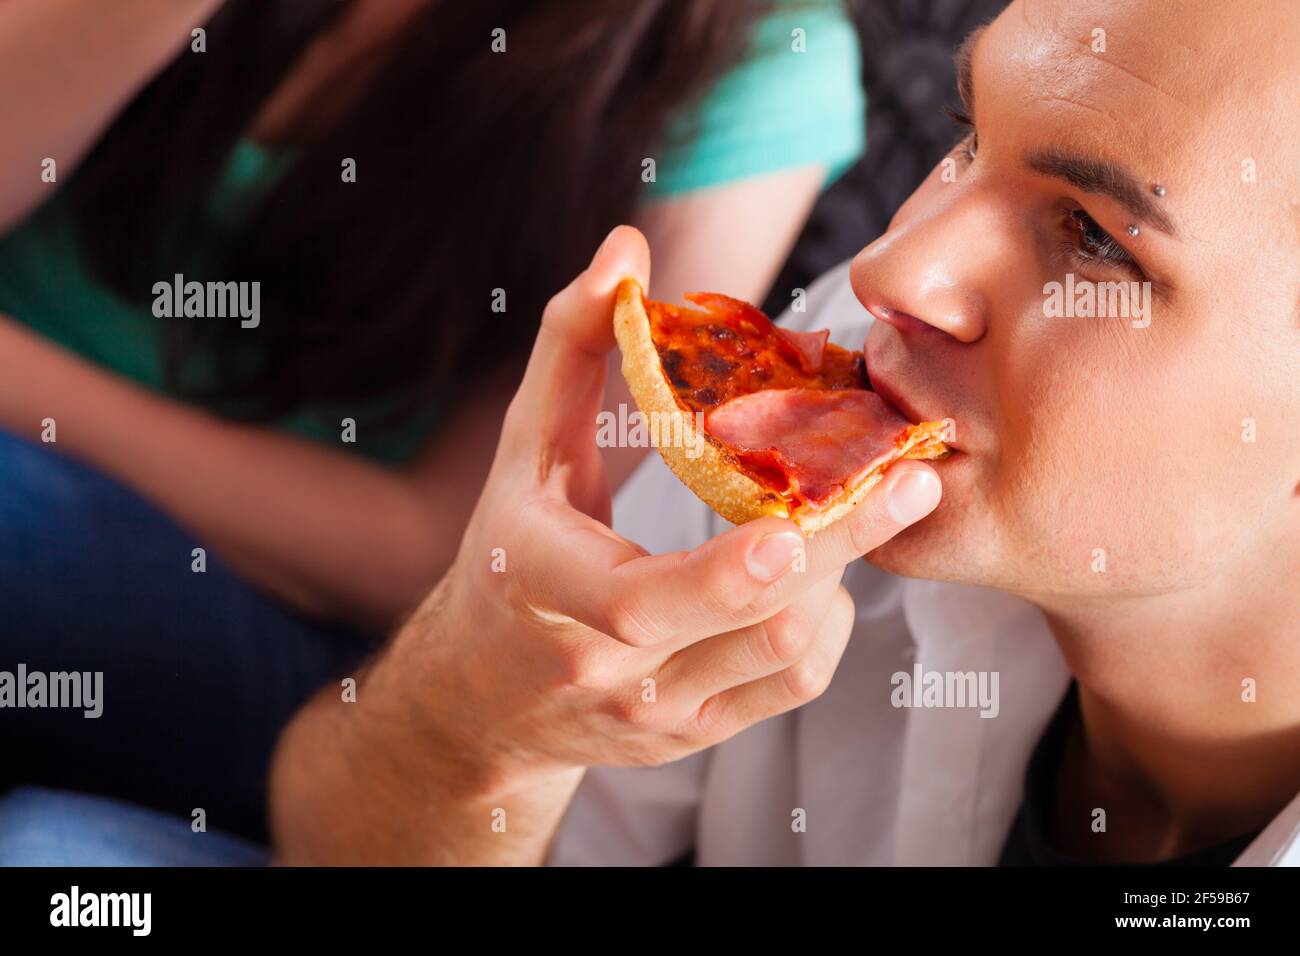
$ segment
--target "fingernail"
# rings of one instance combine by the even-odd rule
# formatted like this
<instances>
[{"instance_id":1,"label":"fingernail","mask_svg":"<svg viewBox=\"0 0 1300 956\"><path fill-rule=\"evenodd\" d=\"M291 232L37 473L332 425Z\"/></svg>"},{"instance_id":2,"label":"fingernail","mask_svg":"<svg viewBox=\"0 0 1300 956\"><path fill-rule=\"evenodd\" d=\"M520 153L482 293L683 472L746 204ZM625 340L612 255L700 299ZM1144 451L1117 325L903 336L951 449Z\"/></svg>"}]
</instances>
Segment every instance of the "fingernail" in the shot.
<instances>
[{"instance_id":1,"label":"fingernail","mask_svg":"<svg viewBox=\"0 0 1300 956\"><path fill-rule=\"evenodd\" d=\"M795 549L802 547L804 543L803 537L795 532L780 532L764 536L753 546L747 558L747 566L750 573L755 577L762 580L769 580L778 577L793 566Z\"/></svg>"},{"instance_id":2,"label":"fingernail","mask_svg":"<svg viewBox=\"0 0 1300 956\"><path fill-rule=\"evenodd\" d=\"M931 472L924 469L914 469L908 471L895 481L890 490L888 500L888 510L891 517L897 522L905 525L913 523L931 512L937 505L940 499L941 491L939 479Z\"/></svg>"}]
</instances>

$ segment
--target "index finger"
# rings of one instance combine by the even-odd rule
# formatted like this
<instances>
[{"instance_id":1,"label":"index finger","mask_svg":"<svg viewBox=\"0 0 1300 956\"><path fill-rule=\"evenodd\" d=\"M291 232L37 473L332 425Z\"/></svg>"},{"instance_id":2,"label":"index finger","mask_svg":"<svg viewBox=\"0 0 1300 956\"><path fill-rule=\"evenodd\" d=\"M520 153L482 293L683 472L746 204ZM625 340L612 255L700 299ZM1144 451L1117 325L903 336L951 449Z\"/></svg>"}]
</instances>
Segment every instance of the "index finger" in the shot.
<instances>
[{"instance_id":1,"label":"index finger","mask_svg":"<svg viewBox=\"0 0 1300 956\"><path fill-rule=\"evenodd\" d=\"M688 552L649 555L587 518L556 503L566 517L558 528L546 521L531 522L527 531L534 544L524 565L532 569L533 601L628 644L641 647L688 643L767 620L827 575L839 575L846 564L883 543L936 507L940 493L938 477L930 467L911 461L898 463L852 512L809 542L792 520L766 517L735 528ZM561 540L573 543L571 554L559 554L552 542Z\"/></svg>"},{"instance_id":2,"label":"index finger","mask_svg":"<svg viewBox=\"0 0 1300 956\"><path fill-rule=\"evenodd\" d=\"M839 577L845 565L880 546L934 510L941 498L941 483L933 467L911 460L896 463L853 511L811 539L805 539L793 521L768 517L737 527L690 552L638 558L615 568L607 588L608 600L619 618L634 624L629 642L637 644L695 640L767 620L827 576Z\"/></svg>"},{"instance_id":3,"label":"index finger","mask_svg":"<svg viewBox=\"0 0 1300 956\"><path fill-rule=\"evenodd\" d=\"M632 226L618 226L606 237L587 269L548 302L521 385L514 399L507 428L516 440L547 446L584 440L587 429L594 435L608 364L607 356L615 343L612 320L618 283L629 276L646 285L649 275L649 250L644 236Z\"/></svg>"},{"instance_id":4,"label":"index finger","mask_svg":"<svg viewBox=\"0 0 1300 956\"><path fill-rule=\"evenodd\" d=\"M878 485L848 514L816 535L810 542L807 553L808 572L814 576L839 568L881 546L904 529L928 515L938 506L942 496L942 484L935 469L924 461L903 459L891 465Z\"/></svg>"}]
</instances>

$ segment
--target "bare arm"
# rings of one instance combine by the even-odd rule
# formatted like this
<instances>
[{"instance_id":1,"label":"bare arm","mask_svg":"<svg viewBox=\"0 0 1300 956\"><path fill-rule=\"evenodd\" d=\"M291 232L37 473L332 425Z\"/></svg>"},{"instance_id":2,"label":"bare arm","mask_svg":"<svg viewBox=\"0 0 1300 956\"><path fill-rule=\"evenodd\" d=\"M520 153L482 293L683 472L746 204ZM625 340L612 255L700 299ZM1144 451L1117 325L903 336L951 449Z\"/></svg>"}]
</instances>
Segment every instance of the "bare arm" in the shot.
<instances>
[{"instance_id":1,"label":"bare arm","mask_svg":"<svg viewBox=\"0 0 1300 956\"><path fill-rule=\"evenodd\" d=\"M825 181L826 168L814 165L778 171L644 205L635 220L656 253L652 295L666 301L678 301L686 291L716 291L757 303L765 297L798 236Z\"/></svg>"},{"instance_id":2,"label":"bare arm","mask_svg":"<svg viewBox=\"0 0 1300 956\"><path fill-rule=\"evenodd\" d=\"M277 863L295 865L540 865L584 772L581 767L561 767L518 774L493 766L492 757L447 739L435 744L436 725L422 710L423 703L439 701L443 710L461 710L444 716L471 728L477 719L459 686L438 680L444 673L427 654L428 643L452 636L438 634L437 596L359 677L355 702L343 702L338 685L326 687L308 703L281 737L272 769L272 815ZM505 831L493 830L494 820L504 811Z\"/></svg>"},{"instance_id":3,"label":"bare arm","mask_svg":"<svg viewBox=\"0 0 1300 956\"><path fill-rule=\"evenodd\" d=\"M224 0L6 0L0 3L0 116L4 117L0 148L0 235L9 230L55 191L69 176L120 111L188 42L192 28L204 22ZM58 177L54 184L41 180L41 163L46 157L56 160Z\"/></svg>"},{"instance_id":4,"label":"bare arm","mask_svg":"<svg viewBox=\"0 0 1300 956\"><path fill-rule=\"evenodd\" d=\"M57 450L90 463L138 491L190 529L254 583L311 615L345 621L376 631L388 630L416 605L449 564L487 469L509 393L508 386L486 388L481 400L467 402L416 464L403 472L376 466L348 453L261 427L233 424L147 390L88 363L0 315L0 426L35 439L45 418L55 419Z\"/></svg>"}]
</instances>

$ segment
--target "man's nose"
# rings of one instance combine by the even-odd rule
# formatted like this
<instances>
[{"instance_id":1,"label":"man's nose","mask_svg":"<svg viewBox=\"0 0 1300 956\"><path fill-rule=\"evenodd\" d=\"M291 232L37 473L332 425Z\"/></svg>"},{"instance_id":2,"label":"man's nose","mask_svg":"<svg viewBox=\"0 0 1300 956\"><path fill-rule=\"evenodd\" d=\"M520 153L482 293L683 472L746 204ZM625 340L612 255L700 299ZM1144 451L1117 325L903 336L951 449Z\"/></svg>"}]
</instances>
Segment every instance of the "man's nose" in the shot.
<instances>
[{"instance_id":1,"label":"man's nose","mask_svg":"<svg viewBox=\"0 0 1300 956\"><path fill-rule=\"evenodd\" d=\"M924 209L915 209L895 222L889 230L855 257L850 272L852 286L860 302L876 316L906 332L938 330L963 343L974 343L987 331L989 305L1000 277L1006 280L1011 262L1003 235L1005 228L988 199L969 193L949 199L931 200Z\"/></svg>"}]
</instances>

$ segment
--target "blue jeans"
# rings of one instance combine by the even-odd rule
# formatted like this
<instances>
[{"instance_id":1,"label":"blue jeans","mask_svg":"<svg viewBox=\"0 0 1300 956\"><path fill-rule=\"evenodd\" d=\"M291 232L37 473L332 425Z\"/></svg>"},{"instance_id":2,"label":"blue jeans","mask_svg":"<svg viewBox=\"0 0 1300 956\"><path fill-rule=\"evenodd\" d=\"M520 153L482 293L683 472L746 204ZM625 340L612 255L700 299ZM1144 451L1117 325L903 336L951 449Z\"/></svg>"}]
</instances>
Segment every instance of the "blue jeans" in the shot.
<instances>
[{"instance_id":1,"label":"blue jeans","mask_svg":"<svg viewBox=\"0 0 1300 956\"><path fill-rule=\"evenodd\" d=\"M101 797L24 787L0 797L0 866L259 866L268 862L268 852L252 843L215 832L194 832L192 822Z\"/></svg>"},{"instance_id":2,"label":"blue jeans","mask_svg":"<svg viewBox=\"0 0 1300 956\"><path fill-rule=\"evenodd\" d=\"M367 652L367 639L305 620L245 584L208 548L206 573L191 571L191 549L205 544L124 486L45 447L0 432L0 670L103 672L103 713L87 720L81 710L0 708L0 794L21 784L87 791L158 809L187 822L195 808L204 808L210 829L265 839L266 776L275 739L295 711L316 689L347 674Z\"/></svg>"}]
</instances>

